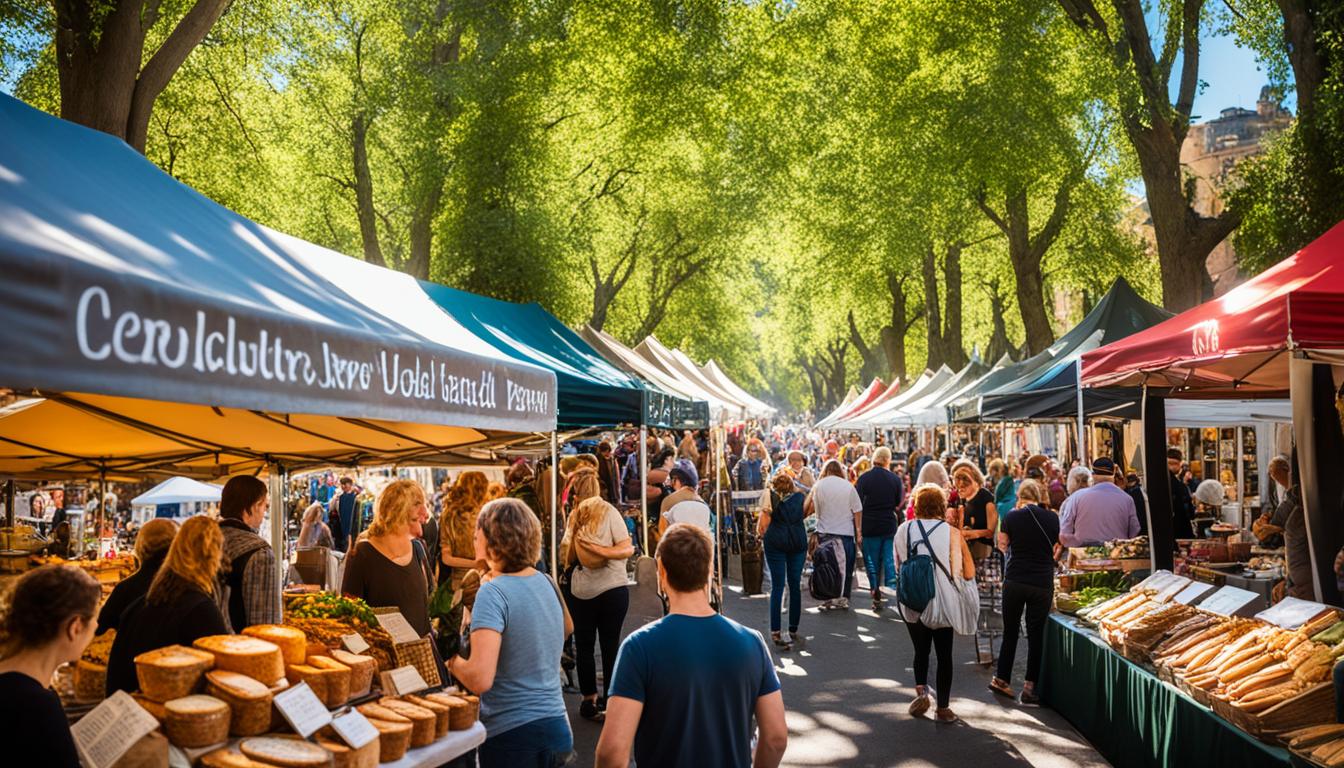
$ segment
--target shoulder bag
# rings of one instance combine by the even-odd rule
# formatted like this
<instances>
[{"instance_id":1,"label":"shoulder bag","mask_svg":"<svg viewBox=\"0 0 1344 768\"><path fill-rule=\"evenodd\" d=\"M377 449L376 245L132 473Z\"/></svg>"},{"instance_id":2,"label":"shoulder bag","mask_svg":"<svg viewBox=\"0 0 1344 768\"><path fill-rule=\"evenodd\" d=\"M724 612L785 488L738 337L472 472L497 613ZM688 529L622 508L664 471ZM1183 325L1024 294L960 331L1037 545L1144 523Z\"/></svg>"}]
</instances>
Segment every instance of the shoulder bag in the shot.
<instances>
[{"instance_id":1,"label":"shoulder bag","mask_svg":"<svg viewBox=\"0 0 1344 768\"><path fill-rule=\"evenodd\" d=\"M920 623L932 629L951 627L956 634L973 636L977 627L979 615L979 596L975 579L965 579L961 577L962 555L957 539L953 534L953 530L949 530L950 587L950 591L939 584L935 589L934 599L920 616Z\"/></svg>"}]
</instances>

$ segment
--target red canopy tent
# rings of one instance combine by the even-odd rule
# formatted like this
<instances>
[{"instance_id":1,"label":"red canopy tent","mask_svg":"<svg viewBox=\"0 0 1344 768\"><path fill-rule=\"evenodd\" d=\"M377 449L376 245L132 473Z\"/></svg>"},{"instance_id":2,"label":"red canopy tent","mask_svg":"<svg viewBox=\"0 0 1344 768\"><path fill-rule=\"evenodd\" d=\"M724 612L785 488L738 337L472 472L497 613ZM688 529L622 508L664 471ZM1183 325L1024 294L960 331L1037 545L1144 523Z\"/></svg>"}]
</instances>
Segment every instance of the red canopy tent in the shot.
<instances>
[{"instance_id":1,"label":"red canopy tent","mask_svg":"<svg viewBox=\"0 0 1344 768\"><path fill-rule=\"evenodd\" d=\"M1172 536L1170 489L1165 463L1166 451L1164 397L1291 397L1293 406L1295 484L1299 487L1311 560L1311 584L1299 575L1295 589L1304 588L1320 600L1337 605L1341 602L1332 563L1344 542L1344 474L1339 471L1338 458L1344 454L1344 436L1335 404L1344 353L1344 225L1340 223L1293 256L1224 295L1134 335L1082 355L1082 383L1084 387L1139 386L1144 388L1145 465L1154 566L1170 567Z\"/></svg>"},{"instance_id":2,"label":"red canopy tent","mask_svg":"<svg viewBox=\"0 0 1344 768\"><path fill-rule=\"evenodd\" d=\"M824 426L841 420L860 410L864 409L882 395L887 388L880 378L874 378L867 388L847 406L843 406L819 422L817 426Z\"/></svg>"},{"instance_id":3,"label":"red canopy tent","mask_svg":"<svg viewBox=\"0 0 1344 768\"><path fill-rule=\"evenodd\" d=\"M1288 359L1293 355L1324 361L1344 362L1344 225L1340 224L1293 256L1224 295L1134 335L1083 354L1083 386L1142 386L1170 388L1169 396L1284 397L1289 389Z\"/></svg>"}]
</instances>

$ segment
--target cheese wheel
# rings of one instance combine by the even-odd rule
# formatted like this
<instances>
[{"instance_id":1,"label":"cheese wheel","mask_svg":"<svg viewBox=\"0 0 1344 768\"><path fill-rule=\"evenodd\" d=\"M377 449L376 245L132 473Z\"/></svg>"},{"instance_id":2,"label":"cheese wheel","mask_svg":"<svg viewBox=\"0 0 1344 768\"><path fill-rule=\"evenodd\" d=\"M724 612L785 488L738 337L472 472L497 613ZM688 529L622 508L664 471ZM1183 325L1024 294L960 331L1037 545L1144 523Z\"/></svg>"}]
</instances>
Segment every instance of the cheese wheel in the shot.
<instances>
[{"instance_id":1,"label":"cheese wheel","mask_svg":"<svg viewBox=\"0 0 1344 768\"><path fill-rule=\"evenodd\" d=\"M413 748L426 746L435 740L437 717L432 711L408 702L389 697L385 697L379 700L378 704L410 720L413 725L411 744Z\"/></svg>"},{"instance_id":2,"label":"cheese wheel","mask_svg":"<svg viewBox=\"0 0 1344 768\"><path fill-rule=\"evenodd\" d=\"M215 666L215 657L208 653L179 645L173 645L140 654L134 660L141 692L147 697L160 703L186 696L197 690L205 672Z\"/></svg>"},{"instance_id":3,"label":"cheese wheel","mask_svg":"<svg viewBox=\"0 0 1344 768\"><path fill-rule=\"evenodd\" d=\"M166 715L163 704L149 698L138 692L131 695L134 700L153 717L160 722L164 720Z\"/></svg>"},{"instance_id":4,"label":"cheese wheel","mask_svg":"<svg viewBox=\"0 0 1344 768\"><path fill-rule=\"evenodd\" d=\"M375 718L386 722L399 723L410 725L412 720L378 703L368 703L357 706L356 709L367 718Z\"/></svg>"},{"instance_id":5,"label":"cheese wheel","mask_svg":"<svg viewBox=\"0 0 1344 768\"><path fill-rule=\"evenodd\" d=\"M253 760L240 752L236 746L222 748L205 754L201 757L199 765L203 768L272 768L274 767Z\"/></svg>"},{"instance_id":6,"label":"cheese wheel","mask_svg":"<svg viewBox=\"0 0 1344 768\"><path fill-rule=\"evenodd\" d=\"M243 635L217 635L199 638L193 643L194 647L215 655L215 668L242 673L268 684L285 676L285 666L280 647L270 641Z\"/></svg>"},{"instance_id":7,"label":"cheese wheel","mask_svg":"<svg viewBox=\"0 0 1344 768\"><path fill-rule=\"evenodd\" d=\"M107 665L80 659L76 663L73 677L75 697L77 701L86 702L100 701L106 696L106 689Z\"/></svg>"},{"instance_id":8,"label":"cheese wheel","mask_svg":"<svg viewBox=\"0 0 1344 768\"><path fill-rule=\"evenodd\" d=\"M286 671L286 676L293 686L301 682L306 683L316 696L326 704L328 697L328 675L324 670L304 664L289 665Z\"/></svg>"},{"instance_id":9,"label":"cheese wheel","mask_svg":"<svg viewBox=\"0 0 1344 768\"><path fill-rule=\"evenodd\" d=\"M163 724L166 735L171 743L181 748L199 748L221 743L227 740L231 715L229 706L220 699L205 695L192 695L168 701L164 704L165 716Z\"/></svg>"},{"instance_id":10,"label":"cheese wheel","mask_svg":"<svg viewBox=\"0 0 1344 768\"><path fill-rule=\"evenodd\" d=\"M214 670L206 674L206 692L226 702L232 712L229 733L234 736L252 736L268 732L272 721L272 693L268 686L252 678L237 672Z\"/></svg>"},{"instance_id":11,"label":"cheese wheel","mask_svg":"<svg viewBox=\"0 0 1344 768\"><path fill-rule=\"evenodd\" d=\"M327 656L314 655L308 658L307 662L308 666L314 667L326 673L327 683L327 695L324 700L329 708L336 708L344 705L350 699L352 672L351 668Z\"/></svg>"},{"instance_id":12,"label":"cheese wheel","mask_svg":"<svg viewBox=\"0 0 1344 768\"><path fill-rule=\"evenodd\" d=\"M379 731L379 763L394 762L404 757L410 745L413 727L409 721L400 722L383 720L367 715L370 723Z\"/></svg>"},{"instance_id":13,"label":"cheese wheel","mask_svg":"<svg viewBox=\"0 0 1344 768\"><path fill-rule=\"evenodd\" d=\"M443 704L415 695L402 696L402 700L433 712L436 718L435 725L435 738L442 738L449 730L449 723L450 708Z\"/></svg>"},{"instance_id":14,"label":"cheese wheel","mask_svg":"<svg viewBox=\"0 0 1344 768\"><path fill-rule=\"evenodd\" d=\"M354 698L368 694L372 686L372 682L377 671L377 662L373 657L349 652L342 649L333 649L328 656L351 669L350 696Z\"/></svg>"},{"instance_id":15,"label":"cheese wheel","mask_svg":"<svg viewBox=\"0 0 1344 768\"><path fill-rule=\"evenodd\" d=\"M308 641L304 633L295 627L271 624L249 626L242 630L242 634L271 642L278 646L281 650L283 659L286 664L292 664L303 663L306 657Z\"/></svg>"},{"instance_id":16,"label":"cheese wheel","mask_svg":"<svg viewBox=\"0 0 1344 768\"><path fill-rule=\"evenodd\" d=\"M240 741L239 748L246 757L271 765L280 766L284 768L323 768L332 764L331 753L319 746L303 740L275 737L254 737Z\"/></svg>"},{"instance_id":17,"label":"cheese wheel","mask_svg":"<svg viewBox=\"0 0 1344 768\"><path fill-rule=\"evenodd\" d=\"M333 768L376 768L379 762L380 752L379 737L371 740L361 748L356 749L349 746L332 732L328 736L329 727L316 735L313 741L319 746L326 750L331 754L333 761Z\"/></svg>"}]
</instances>

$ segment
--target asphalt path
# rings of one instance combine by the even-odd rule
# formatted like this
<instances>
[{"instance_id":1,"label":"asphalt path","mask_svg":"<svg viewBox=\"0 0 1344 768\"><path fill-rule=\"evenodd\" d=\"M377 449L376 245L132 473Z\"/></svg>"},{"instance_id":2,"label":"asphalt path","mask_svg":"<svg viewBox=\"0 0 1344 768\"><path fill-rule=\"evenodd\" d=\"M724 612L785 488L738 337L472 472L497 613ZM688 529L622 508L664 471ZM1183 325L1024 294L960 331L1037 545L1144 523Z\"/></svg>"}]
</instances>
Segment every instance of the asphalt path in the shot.
<instances>
[{"instance_id":1,"label":"asphalt path","mask_svg":"<svg viewBox=\"0 0 1344 768\"><path fill-rule=\"evenodd\" d=\"M1108 765L1058 713L1043 707L1024 707L992 693L986 687L993 672L977 663L973 639L958 636L954 644L955 668L951 706L962 721L956 724L937 723L928 715L916 719L906 712L913 695L913 649L906 627L891 607L874 614L860 576L850 610L820 610L804 589L804 612L800 629L805 641L784 653L771 647L786 703L789 741L784 762L785 766L974 766L978 768L1005 766L1036 766L1054 768ZM726 584L725 614L769 637L768 595L745 597L736 579ZM579 766L591 766L601 726L578 717L578 694L567 694ZM626 633L661 616L661 605L649 588L633 586ZM1019 658L1014 681L1019 686L1024 662ZM1020 644L1018 657L1025 656L1025 637Z\"/></svg>"}]
</instances>

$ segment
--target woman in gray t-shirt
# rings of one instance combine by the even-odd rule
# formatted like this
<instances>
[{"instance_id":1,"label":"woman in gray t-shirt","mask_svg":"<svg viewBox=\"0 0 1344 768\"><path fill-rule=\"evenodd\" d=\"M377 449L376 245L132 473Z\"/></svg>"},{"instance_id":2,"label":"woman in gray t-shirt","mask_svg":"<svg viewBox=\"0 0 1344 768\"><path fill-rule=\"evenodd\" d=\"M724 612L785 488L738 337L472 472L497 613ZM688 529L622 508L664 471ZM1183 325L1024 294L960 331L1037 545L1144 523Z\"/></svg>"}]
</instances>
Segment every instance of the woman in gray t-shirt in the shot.
<instances>
[{"instance_id":1,"label":"woman in gray t-shirt","mask_svg":"<svg viewBox=\"0 0 1344 768\"><path fill-rule=\"evenodd\" d=\"M573 750L573 740L561 691L558 669L565 636L572 630L554 582L531 566L540 559L540 526L535 514L518 499L504 498L487 503L481 510L475 534L476 557L488 562L490 571L479 590L471 613L470 658L451 657L447 669L460 684L481 696L481 719L488 736L478 753L481 768L549 764Z\"/></svg>"},{"instance_id":2,"label":"woman in gray t-shirt","mask_svg":"<svg viewBox=\"0 0 1344 768\"><path fill-rule=\"evenodd\" d=\"M574 621L576 662L582 699L578 713L588 720L601 720L606 698L606 687L611 680L629 602L626 560L635 552L624 519L611 504L600 498L589 498L580 503L570 516L562 547L563 563L569 576L567 602ZM598 694L594 653L598 643L602 650L604 688L600 699Z\"/></svg>"}]
</instances>

